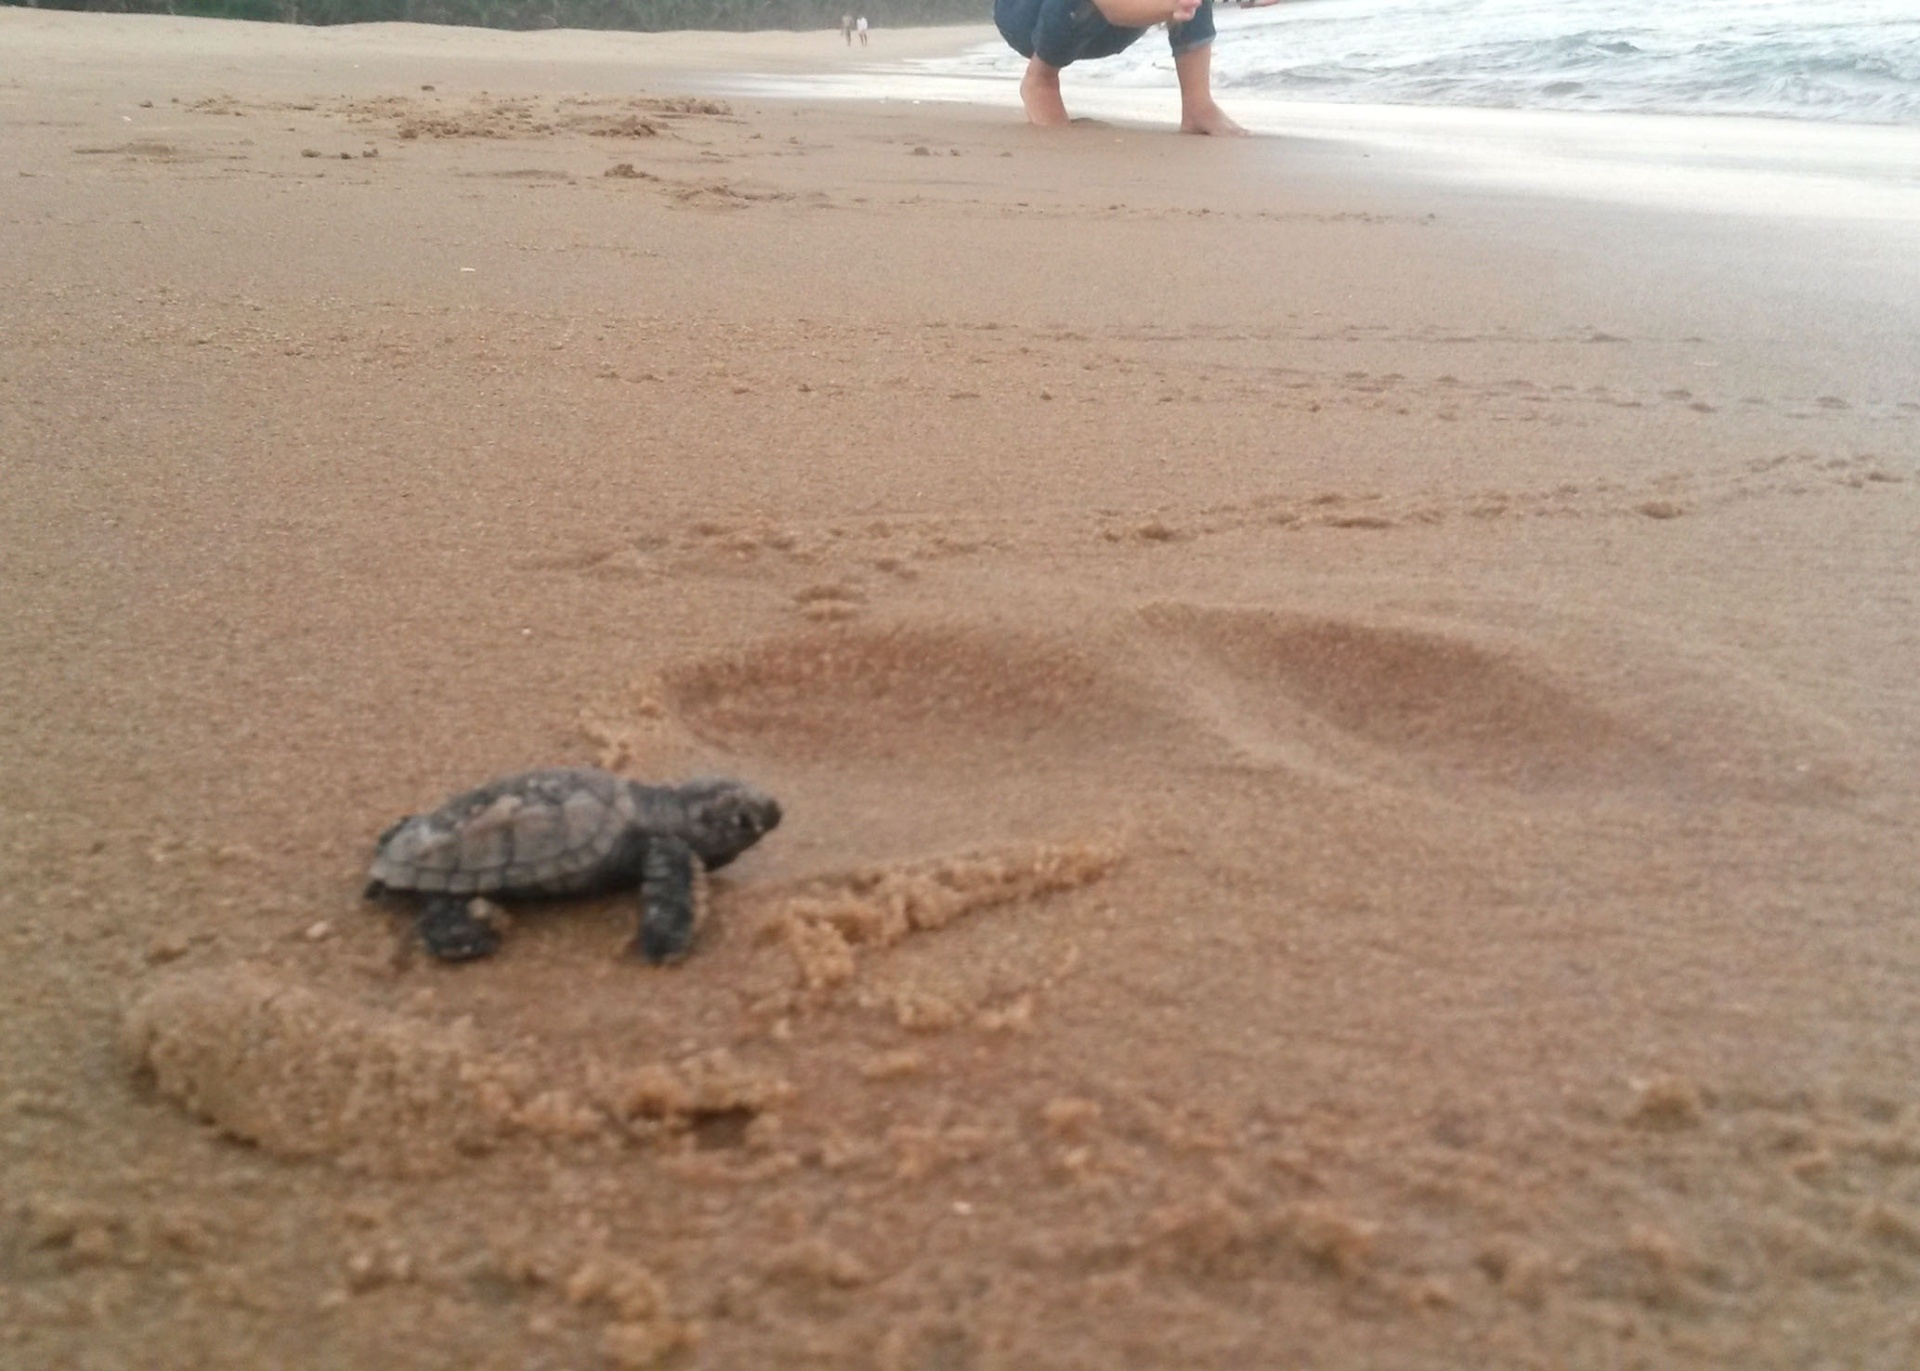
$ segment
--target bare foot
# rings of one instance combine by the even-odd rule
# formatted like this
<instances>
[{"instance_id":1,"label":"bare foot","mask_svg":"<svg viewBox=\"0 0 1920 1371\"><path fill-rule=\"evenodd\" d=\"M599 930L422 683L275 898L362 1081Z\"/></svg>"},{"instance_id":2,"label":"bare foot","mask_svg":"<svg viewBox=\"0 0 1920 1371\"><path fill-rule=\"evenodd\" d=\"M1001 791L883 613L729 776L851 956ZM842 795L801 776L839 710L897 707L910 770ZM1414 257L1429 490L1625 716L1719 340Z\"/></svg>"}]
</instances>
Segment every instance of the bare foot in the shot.
<instances>
[{"instance_id":1,"label":"bare foot","mask_svg":"<svg viewBox=\"0 0 1920 1371\"><path fill-rule=\"evenodd\" d=\"M1037 57L1031 59L1020 84L1020 92L1028 121L1035 126L1066 126L1070 121L1060 90L1059 69L1042 62Z\"/></svg>"},{"instance_id":2,"label":"bare foot","mask_svg":"<svg viewBox=\"0 0 1920 1371\"><path fill-rule=\"evenodd\" d=\"M1247 136L1247 131L1216 105L1209 100L1205 105L1192 109L1183 110L1181 128L1184 133L1218 136Z\"/></svg>"}]
</instances>

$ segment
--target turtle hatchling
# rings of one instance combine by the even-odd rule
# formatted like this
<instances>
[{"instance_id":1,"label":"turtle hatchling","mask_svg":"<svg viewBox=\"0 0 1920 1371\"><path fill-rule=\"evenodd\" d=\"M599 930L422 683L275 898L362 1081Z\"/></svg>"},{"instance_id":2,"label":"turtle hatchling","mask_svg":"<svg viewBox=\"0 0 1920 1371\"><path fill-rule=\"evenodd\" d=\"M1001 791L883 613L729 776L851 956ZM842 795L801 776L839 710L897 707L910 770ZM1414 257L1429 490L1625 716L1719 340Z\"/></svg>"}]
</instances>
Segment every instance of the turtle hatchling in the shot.
<instances>
[{"instance_id":1,"label":"turtle hatchling","mask_svg":"<svg viewBox=\"0 0 1920 1371\"><path fill-rule=\"evenodd\" d=\"M428 896L415 927L428 952L450 962L482 957L497 950L500 934L485 916L484 899L531 900L638 889L641 913L633 950L651 964L678 961L688 953L704 891L704 874L733 860L779 824L782 810L773 798L737 780L708 778L673 786L647 786L591 767L534 770L502 778L452 798L433 812L405 817L381 835L369 873L368 899L400 891Z\"/></svg>"}]
</instances>

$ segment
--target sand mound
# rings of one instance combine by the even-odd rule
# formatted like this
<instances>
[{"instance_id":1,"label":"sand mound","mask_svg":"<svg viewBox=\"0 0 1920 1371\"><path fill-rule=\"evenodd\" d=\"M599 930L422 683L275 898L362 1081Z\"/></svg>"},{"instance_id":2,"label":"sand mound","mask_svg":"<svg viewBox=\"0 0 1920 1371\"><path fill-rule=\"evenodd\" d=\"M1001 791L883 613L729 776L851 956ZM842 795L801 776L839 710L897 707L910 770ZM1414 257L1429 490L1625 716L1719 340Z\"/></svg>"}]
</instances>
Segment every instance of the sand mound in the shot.
<instances>
[{"instance_id":1,"label":"sand mound","mask_svg":"<svg viewBox=\"0 0 1920 1371\"><path fill-rule=\"evenodd\" d=\"M386 1014L248 971L180 976L165 981L134 1004L123 1023L122 1047L164 1094L227 1133L283 1156L339 1155L377 1170L426 1171L438 1169L460 1152L484 1150L503 1134L529 1081L480 1047L471 1034Z\"/></svg>"},{"instance_id":2,"label":"sand mound","mask_svg":"<svg viewBox=\"0 0 1920 1371\"><path fill-rule=\"evenodd\" d=\"M673 709L700 737L736 749L789 758L882 760L932 758L949 765L959 750L1003 749L1083 751L1096 742L1104 745L1145 723L1154 706L1095 659L1069 643L1039 640L1001 631L920 626L821 631L763 644L738 655L690 664L670 673L665 684Z\"/></svg>"},{"instance_id":3,"label":"sand mound","mask_svg":"<svg viewBox=\"0 0 1920 1371\"><path fill-rule=\"evenodd\" d=\"M715 1130L742 1127L788 1092L784 1081L743 1065L722 1050L630 1066L588 1060L581 1081L561 1085L537 1062L487 1047L467 1022L446 1026L372 1008L245 969L168 977L134 1004L124 1019L120 1045L138 1070L150 1076L159 1092L226 1133L284 1157L334 1156L353 1168L386 1174L431 1175L519 1136L552 1141L615 1140L687 1136L704 1145Z\"/></svg>"}]
</instances>

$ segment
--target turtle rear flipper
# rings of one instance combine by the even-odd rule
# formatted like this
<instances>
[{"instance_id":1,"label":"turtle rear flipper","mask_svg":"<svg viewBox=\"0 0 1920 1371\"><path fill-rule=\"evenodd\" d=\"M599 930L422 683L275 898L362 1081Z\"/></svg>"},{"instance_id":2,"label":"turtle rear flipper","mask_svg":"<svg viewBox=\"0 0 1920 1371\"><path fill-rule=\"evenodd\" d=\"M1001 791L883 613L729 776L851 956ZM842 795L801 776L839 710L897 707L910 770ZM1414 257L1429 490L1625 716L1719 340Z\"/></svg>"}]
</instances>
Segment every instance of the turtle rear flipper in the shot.
<instances>
[{"instance_id":1,"label":"turtle rear flipper","mask_svg":"<svg viewBox=\"0 0 1920 1371\"><path fill-rule=\"evenodd\" d=\"M681 961L689 953L706 897L706 870L685 840L670 835L650 838L642 863L640 925L633 949L647 962L658 965Z\"/></svg>"}]
</instances>

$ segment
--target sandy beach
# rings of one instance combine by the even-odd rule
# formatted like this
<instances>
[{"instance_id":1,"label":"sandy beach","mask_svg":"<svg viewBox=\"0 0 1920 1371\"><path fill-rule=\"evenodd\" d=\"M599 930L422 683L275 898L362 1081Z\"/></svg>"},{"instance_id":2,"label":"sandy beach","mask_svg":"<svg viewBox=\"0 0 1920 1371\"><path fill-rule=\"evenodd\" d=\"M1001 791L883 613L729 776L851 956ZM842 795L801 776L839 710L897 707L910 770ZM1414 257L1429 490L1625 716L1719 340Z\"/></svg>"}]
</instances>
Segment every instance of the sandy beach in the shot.
<instances>
[{"instance_id":1,"label":"sandy beach","mask_svg":"<svg viewBox=\"0 0 1920 1371\"><path fill-rule=\"evenodd\" d=\"M1920 261L1902 227L1675 209L1416 177L1392 153L1333 138L1184 139L1167 122L1028 130L1010 107L716 95L729 74L807 75L958 50L992 31L878 32L864 55L829 34L659 35L298 28L0 9L0 1365L9 1368L807 1368L903 1371L1910 1367L1920 1360ZM665 970L628 960L632 897L517 912L497 957L442 966L360 888L381 830L495 774L589 764L648 780L735 774L779 796L786 822L719 876L693 956Z\"/></svg>"}]
</instances>

